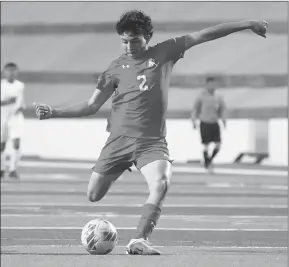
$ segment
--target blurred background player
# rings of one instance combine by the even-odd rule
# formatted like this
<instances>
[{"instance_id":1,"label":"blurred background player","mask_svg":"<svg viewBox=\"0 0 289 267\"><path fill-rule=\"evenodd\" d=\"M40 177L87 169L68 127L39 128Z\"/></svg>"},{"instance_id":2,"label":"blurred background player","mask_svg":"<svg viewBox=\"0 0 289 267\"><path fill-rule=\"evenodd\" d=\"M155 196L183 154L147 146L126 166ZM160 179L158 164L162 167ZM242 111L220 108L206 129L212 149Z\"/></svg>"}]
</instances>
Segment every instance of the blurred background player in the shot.
<instances>
[{"instance_id":1,"label":"blurred background player","mask_svg":"<svg viewBox=\"0 0 289 267\"><path fill-rule=\"evenodd\" d=\"M200 120L200 131L201 139L203 146L204 165L206 169L213 166L211 165L213 160L219 152L221 147L221 135L219 123L219 119L221 119L225 129L226 125L226 122L224 114L225 112L225 103L223 97L215 93L216 87L216 80L212 77L208 77L206 80L206 88L195 101L192 112L192 117L193 125L194 129L197 129L197 120ZM214 148L212 153L209 157L209 144L214 142Z\"/></svg>"},{"instance_id":2,"label":"blurred background player","mask_svg":"<svg viewBox=\"0 0 289 267\"><path fill-rule=\"evenodd\" d=\"M5 174L6 164L5 159L7 154L9 157L8 168L9 174L9 178L19 179L19 176L17 170L19 160L21 155L20 150L20 144L21 134L23 126L24 120L23 110L24 106L23 96L24 88L24 84L18 80L18 67L15 63L12 62L5 64L2 74L3 79L1 79L1 178L3 178ZM11 142L11 148L8 152L7 146L8 142Z\"/></svg>"}]
</instances>

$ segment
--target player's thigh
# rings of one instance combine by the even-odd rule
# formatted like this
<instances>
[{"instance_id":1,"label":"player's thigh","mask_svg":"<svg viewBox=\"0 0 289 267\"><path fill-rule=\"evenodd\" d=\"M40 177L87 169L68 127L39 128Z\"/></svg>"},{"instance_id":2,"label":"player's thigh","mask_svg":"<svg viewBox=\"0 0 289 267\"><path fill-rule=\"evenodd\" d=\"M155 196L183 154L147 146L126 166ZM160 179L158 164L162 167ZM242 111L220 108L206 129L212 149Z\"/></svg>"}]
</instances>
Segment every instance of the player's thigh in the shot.
<instances>
[{"instance_id":1,"label":"player's thigh","mask_svg":"<svg viewBox=\"0 0 289 267\"><path fill-rule=\"evenodd\" d=\"M141 172L144 176L148 184L150 190L157 186L161 188L163 184L163 186L169 186L171 175L171 165L173 161L170 157L169 152L165 138L161 138L154 140L147 139L140 140L141 144L137 147L137 156L135 164L136 166Z\"/></svg>"},{"instance_id":2,"label":"player's thigh","mask_svg":"<svg viewBox=\"0 0 289 267\"><path fill-rule=\"evenodd\" d=\"M8 131L7 127L2 127L1 125L1 144L4 143L6 143L8 139Z\"/></svg>"},{"instance_id":3,"label":"player's thigh","mask_svg":"<svg viewBox=\"0 0 289 267\"><path fill-rule=\"evenodd\" d=\"M13 116L12 117L9 123L9 138L13 140L17 140L16 139L20 140L22 136L24 128L24 117L22 114L18 114Z\"/></svg>"},{"instance_id":4,"label":"player's thigh","mask_svg":"<svg viewBox=\"0 0 289 267\"><path fill-rule=\"evenodd\" d=\"M99 157L96 163L92 169L93 172L88 186L88 193L89 200L93 201L97 201L101 199L106 193L112 184L123 172L131 167L133 163L132 154L133 156L135 142L126 137L120 136L111 136L107 140L105 145L101 152Z\"/></svg>"},{"instance_id":5,"label":"player's thigh","mask_svg":"<svg viewBox=\"0 0 289 267\"><path fill-rule=\"evenodd\" d=\"M221 143L221 134L220 127L218 123L214 124L212 127L212 132L211 130L212 134L212 142L214 142L216 146L220 147Z\"/></svg>"},{"instance_id":6,"label":"player's thigh","mask_svg":"<svg viewBox=\"0 0 289 267\"><path fill-rule=\"evenodd\" d=\"M202 122L201 121L200 128L201 141L203 145L208 145L211 141L211 133L209 124Z\"/></svg>"},{"instance_id":7,"label":"player's thigh","mask_svg":"<svg viewBox=\"0 0 289 267\"><path fill-rule=\"evenodd\" d=\"M98 201L103 198L109 189L112 184L121 176L122 172L121 173L111 174L101 174L94 172L92 172L89 182L87 192L88 199L91 201Z\"/></svg>"},{"instance_id":8,"label":"player's thigh","mask_svg":"<svg viewBox=\"0 0 289 267\"><path fill-rule=\"evenodd\" d=\"M9 129L9 125L7 121L3 120L3 122L1 119L1 143L6 143L8 139Z\"/></svg>"},{"instance_id":9,"label":"player's thigh","mask_svg":"<svg viewBox=\"0 0 289 267\"><path fill-rule=\"evenodd\" d=\"M121 173L128 169L132 166L133 162L133 156L135 148L135 141L123 136L114 136L110 135L106 142L94 167L92 168L93 172L98 173L102 175L113 175Z\"/></svg>"}]
</instances>

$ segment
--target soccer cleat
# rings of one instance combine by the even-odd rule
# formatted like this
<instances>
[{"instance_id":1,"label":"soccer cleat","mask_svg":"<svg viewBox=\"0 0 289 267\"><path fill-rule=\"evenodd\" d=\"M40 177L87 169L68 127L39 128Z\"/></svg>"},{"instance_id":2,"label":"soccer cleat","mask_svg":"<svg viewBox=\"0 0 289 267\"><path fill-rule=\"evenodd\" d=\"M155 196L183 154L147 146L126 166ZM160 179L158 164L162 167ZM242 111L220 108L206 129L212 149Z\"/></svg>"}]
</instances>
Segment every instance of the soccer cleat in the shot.
<instances>
[{"instance_id":1,"label":"soccer cleat","mask_svg":"<svg viewBox=\"0 0 289 267\"><path fill-rule=\"evenodd\" d=\"M162 254L157 250L149 245L148 240L145 240L144 238L141 238L137 239L132 239L129 243L126 250L126 254L135 255L158 255Z\"/></svg>"},{"instance_id":2,"label":"soccer cleat","mask_svg":"<svg viewBox=\"0 0 289 267\"><path fill-rule=\"evenodd\" d=\"M18 179L16 180L20 179L20 178L17 172L16 171L12 171L10 172L8 177L11 179Z\"/></svg>"}]
</instances>

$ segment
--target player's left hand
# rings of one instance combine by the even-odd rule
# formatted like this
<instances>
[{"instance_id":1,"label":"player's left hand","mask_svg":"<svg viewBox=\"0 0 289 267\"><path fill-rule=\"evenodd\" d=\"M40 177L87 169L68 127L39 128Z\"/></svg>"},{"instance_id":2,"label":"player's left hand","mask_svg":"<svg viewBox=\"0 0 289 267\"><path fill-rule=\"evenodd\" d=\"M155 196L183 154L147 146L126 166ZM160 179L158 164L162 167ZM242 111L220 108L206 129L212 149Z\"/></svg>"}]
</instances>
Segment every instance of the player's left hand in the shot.
<instances>
[{"instance_id":1,"label":"player's left hand","mask_svg":"<svg viewBox=\"0 0 289 267\"><path fill-rule=\"evenodd\" d=\"M266 34L268 27L268 22L267 22L264 20L260 21L254 21L252 24L251 30L258 35L259 35L265 38L267 37Z\"/></svg>"}]
</instances>

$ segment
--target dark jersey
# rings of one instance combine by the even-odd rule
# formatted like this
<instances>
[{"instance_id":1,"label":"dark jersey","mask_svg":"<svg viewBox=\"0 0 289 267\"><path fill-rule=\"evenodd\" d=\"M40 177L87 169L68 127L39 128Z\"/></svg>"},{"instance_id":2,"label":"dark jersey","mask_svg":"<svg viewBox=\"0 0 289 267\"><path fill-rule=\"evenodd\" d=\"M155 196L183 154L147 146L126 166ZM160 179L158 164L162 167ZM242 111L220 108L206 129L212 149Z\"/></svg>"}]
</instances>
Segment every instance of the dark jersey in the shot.
<instances>
[{"instance_id":1,"label":"dark jersey","mask_svg":"<svg viewBox=\"0 0 289 267\"><path fill-rule=\"evenodd\" d=\"M182 56L185 51L185 36L177 38L170 39L154 46L145 51L135 58L124 55L113 61L105 72L101 74L96 87L100 90L109 90L114 91L112 98L112 107L108 123L107 130L114 134L132 137L142 138L163 137L166 135L166 126L165 121L168 102L168 91L171 74L174 65Z\"/></svg>"}]
</instances>

